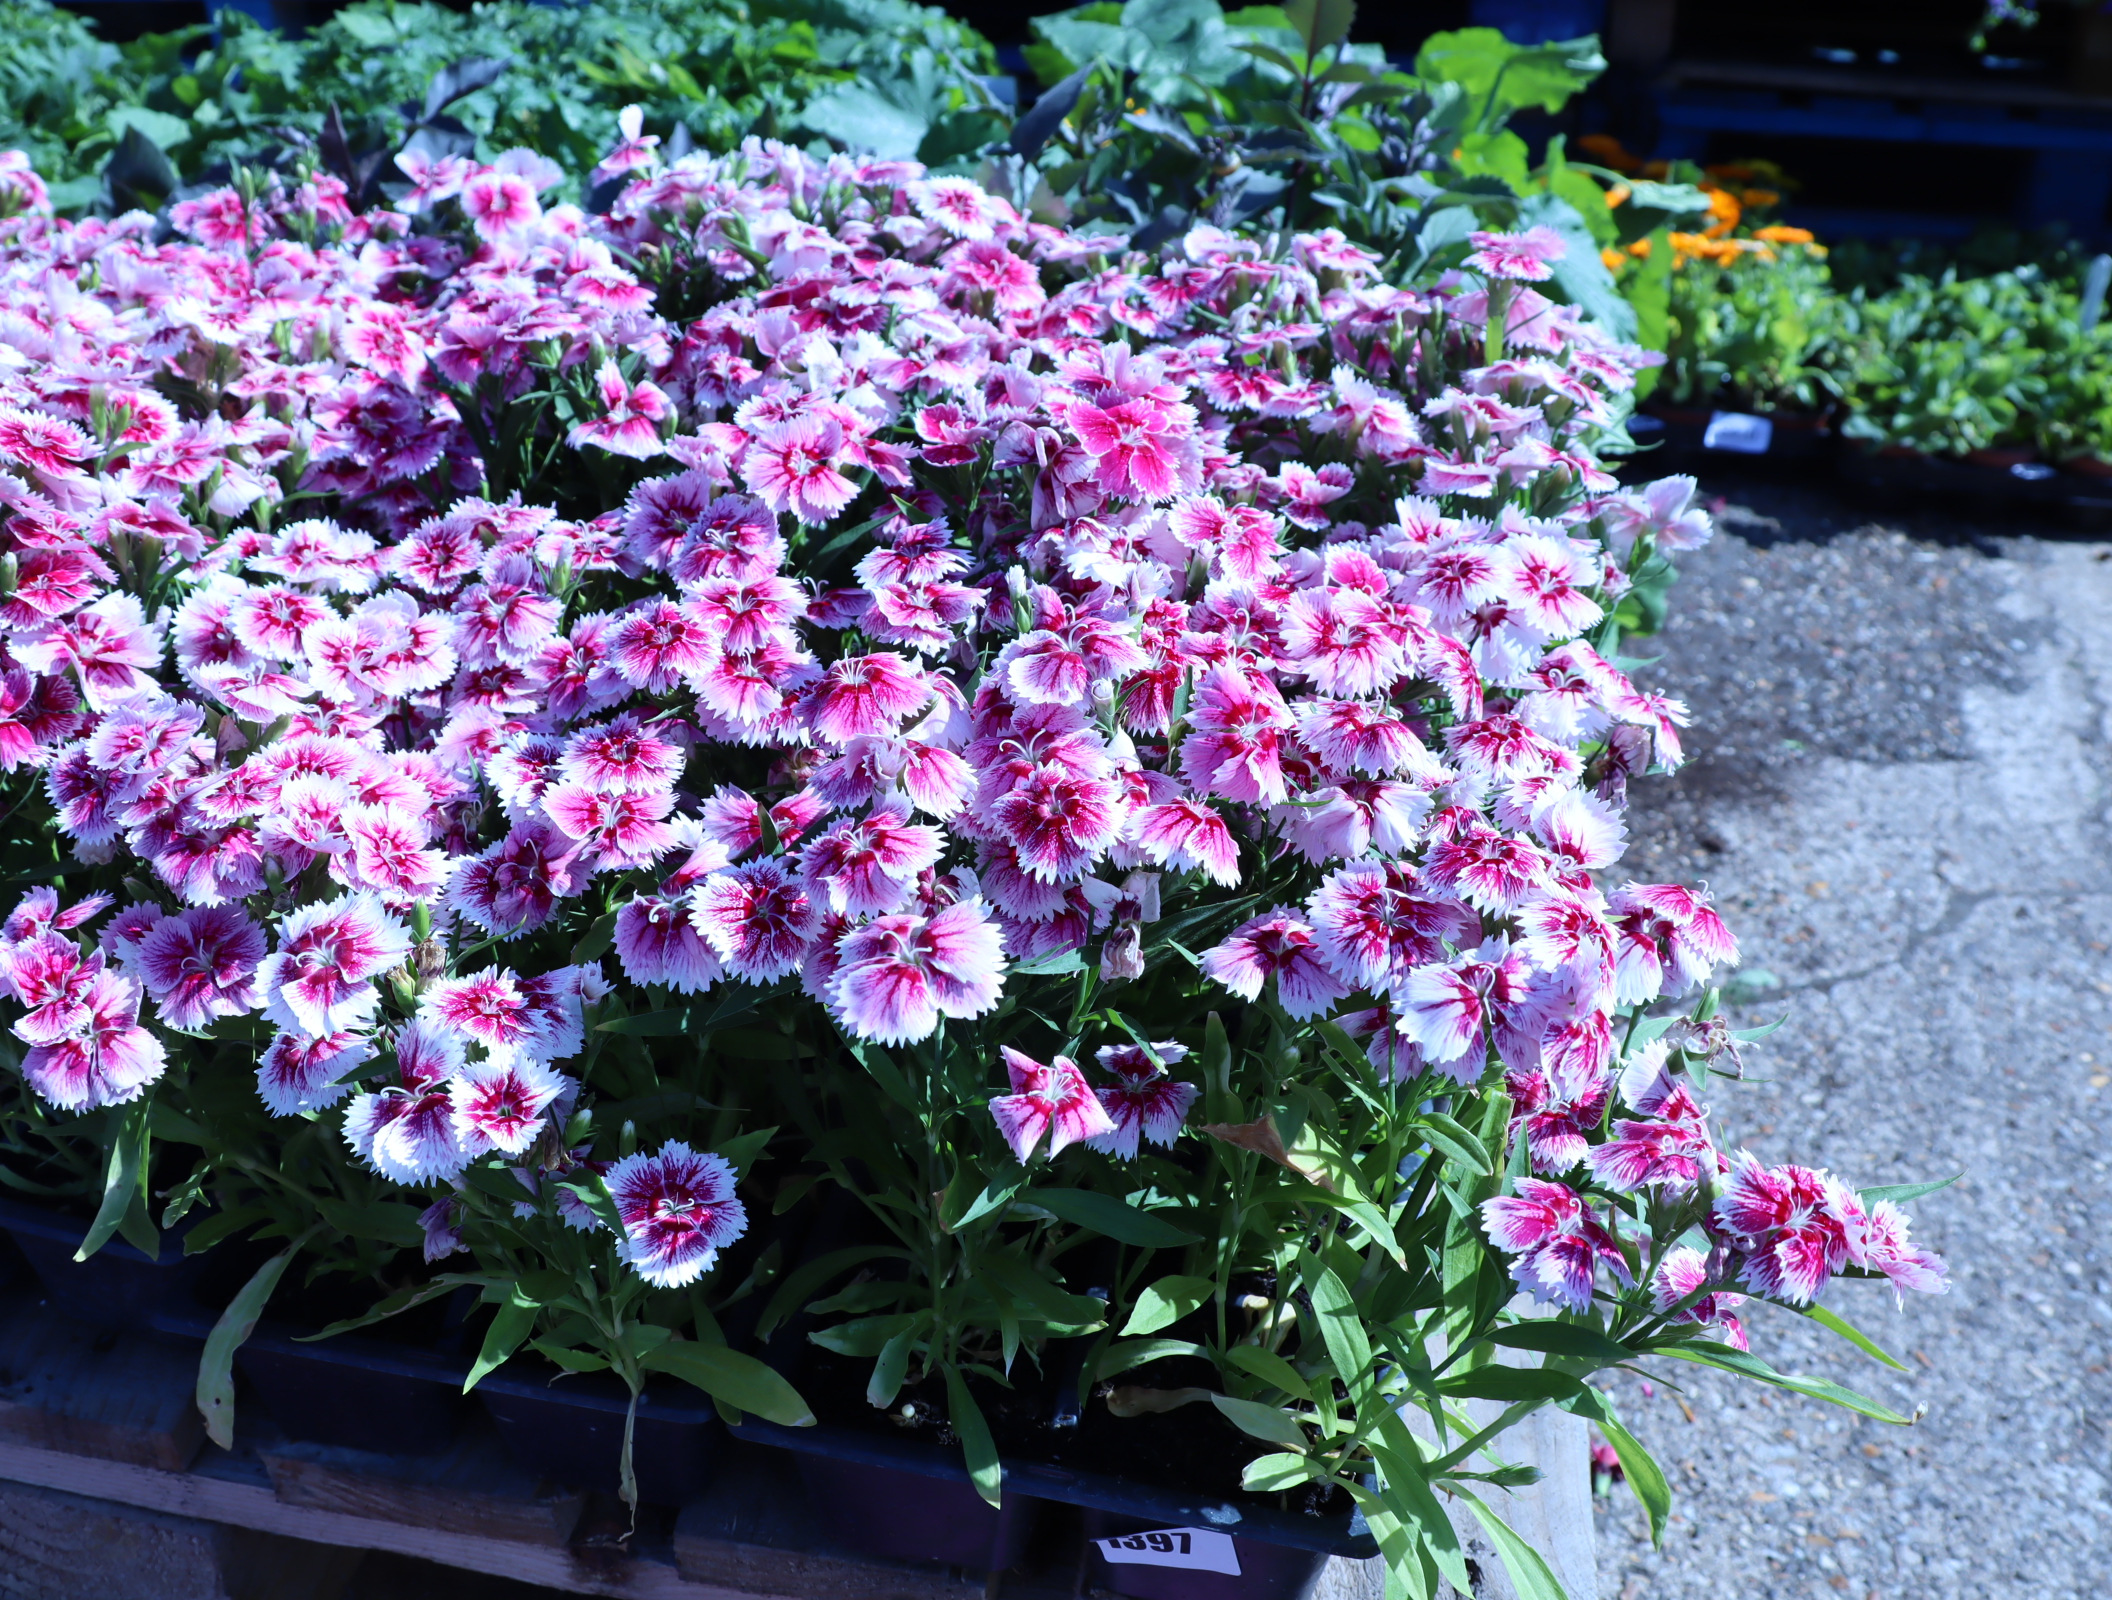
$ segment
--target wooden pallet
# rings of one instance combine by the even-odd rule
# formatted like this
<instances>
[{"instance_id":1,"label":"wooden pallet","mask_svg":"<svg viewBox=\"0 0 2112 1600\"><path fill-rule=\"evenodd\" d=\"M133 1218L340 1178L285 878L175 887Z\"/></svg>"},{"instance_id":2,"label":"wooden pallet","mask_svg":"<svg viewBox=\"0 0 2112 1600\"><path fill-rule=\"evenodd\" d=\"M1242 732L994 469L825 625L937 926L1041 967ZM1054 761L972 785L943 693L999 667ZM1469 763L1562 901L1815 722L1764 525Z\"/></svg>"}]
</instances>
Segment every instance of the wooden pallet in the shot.
<instances>
[{"instance_id":1,"label":"wooden pallet","mask_svg":"<svg viewBox=\"0 0 2112 1600\"><path fill-rule=\"evenodd\" d=\"M423 1458L383 1456L283 1439L253 1407L239 1413L235 1450L206 1445L192 1404L196 1349L140 1336L97 1337L18 1299L0 1306L0 1501L27 1488L51 1493L36 1537L59 1549L100 1542L115 1508L171 1520L178 1533L218 1527L343 1551L386 1551L571 1593L673 1600L995 1600L1073 1600L1087 1592L1088 1571L1073 1510L1054 1507L1029 1569L997 1576L877 1561L837 1545L806 1502L794 1463L781 1451L730 1440L708 1492L677 1513L647 1510L636 1528L612 1499L550 1487L515 1465L484 1418L476 1417L446 1454ZM1378 1562L1330 1560L1311 1600L1377 1600L1383 1588ZM316 1600L323 1594L314 1569L290 1570L286 1585L266 1592ZM77 1592L126 1600L162 1600L143 1580ZM0 1571L0 1596L44 1597ZM0 1526L0 1567L9 1554L7 1528ZM1495 1600L1507 1591L1494 1581L1480 1595ZM299 1547L271 1542L276 1559ZM1571 1600L1593 1600L1587 1585Z\"/></svg>"}]
</instances>

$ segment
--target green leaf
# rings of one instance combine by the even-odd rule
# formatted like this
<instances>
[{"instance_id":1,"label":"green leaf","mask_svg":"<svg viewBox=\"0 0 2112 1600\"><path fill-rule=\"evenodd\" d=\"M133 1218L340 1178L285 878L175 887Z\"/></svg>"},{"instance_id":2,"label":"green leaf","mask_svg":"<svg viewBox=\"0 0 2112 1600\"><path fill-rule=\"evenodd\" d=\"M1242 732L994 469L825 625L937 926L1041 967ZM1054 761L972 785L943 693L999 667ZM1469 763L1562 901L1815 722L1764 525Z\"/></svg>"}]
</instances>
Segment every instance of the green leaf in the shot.
<instances>
[{"instance_id":1,"label":"green leaf","mask_svg":"<svg viewBox=\"0 0 2112 1600\"><path fill-rule=\"evenodd\" d=\"M1654 1545L1661 1547L1672 1499L1668 1483L1661 1469L1646 1449L1623 1427L1602 1414L1598 1419L1598 1425L1619 1458L1624 1476L1647 1515Z\"/></svg>"},{"instance_id":2,"label":"green leaf","mask_svg":"<svg viewBox=\"0 0 2112 1600\"><path fill-rule=\"evenodd\" d=\"M1565 1592L1544 1559L1505 1523L1502 1518L1471 1492L1456 1486L1454 1492L1464 1499L1488 1532L1503 1559L1519 1600L1567 1600Z\"/></svg>"},{"instance_id":3,"label":"green leaf","mask_svg":"<svg viewBox=\"0 0 2112 1600\"><path fill-rule=\"evenodd\" d=\"M877 1259L905 1257L906 1252L898 1248L882 1246L852 1246L829 1252L795 1269L780 1282L757 1323L756 1338L767 1339L788 1318L799 1311L824 1285L839 1274Z\"/></svg>"},{"instance_id":4,"label":"green leaf","mask_svg":"<svg viewBox=\"0 0 2112 1600\"><path fill-rule=\"evenodd\" d=\"M1472 1594L1476 1588L1465 1566L1465 1556L1449 1517L1430 1486L1426 1460L1420 1446L1398 1413L1389 1408L1379 1419L1378 1437L1372 1447L1381 1469L1389 1500L1415 1525L1438 1568L1461 1595Z\"/></svg>"},{"instance_id":5,"label":"green leaf","mask_svg":"<svg viewBox=\"0 0 2112 1600\"><path fill-rule=\"evenodd\" d=\"M576 964L596 961L612 948L618 913L610 912L594 921L573 947L572 959Z\"/></svg>"},{"instance_id":6,"label":"green leaf","mask_svg":"<svg viewBox=\"0 0 2112 1600\"><path fill-rule=\"evenodd\" d=\"M498 1309L477 1356L463 1384L463 1392L468 1393L486 1375L500 1366L511 1357L532 1331L541 1309L535 1301L526 1298L516 1289Z\"/></svg>"},{"instance_id":7,"label":"green leaf","mask_svg":"<svg viewBox=\"0 0 2112 1600\"><path fill-rule=\"evenodd\" d=\"M858 1318L808 1333L809 1341L843 1355L861 1358L875 1358L897 1334L913 1325L916 1319L915 1313L901 1312L886 1315Z\"/></svg>"},{"instance_id":8,"label":"green leaf","mask_svg":"<svg viewBox=\"0 0 2112 1600\"><path fill-rule=\"evenodd\" d=\"M1123 1243L1150 1248L1166 1248L1196 1243L1198 1236L1159 1215L1134 1207L1113 1196L1096 1191L1070 1188L1029 1189L1020 1199L1042 1208L1060 1219Z\"/></svg>"},{"instance_id":9,"label":"green leaf","mask_svg":"<svg viewBox=\"0 0 2112 1600\"><path fill-rule=\"evenodd\" d=\"M1471 1131L1452 1118L1441 1113L1427 1112L1414 1118L1414 1127L1429 1145L1481 1176L1493 1173L1495 1168L1487 1149Z\"/></svg>"},{"instance_id":10,"label":"green leaf","mask_svg":"<svg viewBox=\"0 0 2112 1600\"><path fill-rule=\"evenodd\" d=\"M297 1342L317 1342L385 1320L464 1286L487 1288L497 1286L507 1281L494 1275L478 1274L449 1274L389 1295L364 1314L334 1322L313 1335L296 1335Z\"/></svg>"},{"instance_id":11,"label":"green leaf","mask_svg":"<svg viewBox=\"0 0 2112 1600\"><path fill-rule=\"evenodd\" d=\"M1314 57L1346 38L1356 15L1356 0L1285 0L1282 9L1289 27L1304 43L1308 57Z\"/></svg>"},{"instance_id":12,"label":"green leaf","mask_svg":"<svg viewBox=\"0 0 2112 1600\"><path fill-rule=\"evenodd\" d=\"M949 1405L949 1420L962 1445L972 1481L979 1495L992 1507L1002 1507L1002 1468L987 1421L967 1388L964 1376L956 1366L949 1364L945 1372Z\"/></svg>"},{"instance_id":13,"label":"green leaf","mask_svg":"<svg viewBox=\"0 0 2112 1600\"><path fill-rule=\"evenodd\" d=\"M1727 1370L1794 1392L1832 1403L1879 1421L1908 1426L1911 1420L1856 1392L1822 1378L1780 1374L1759 1359L1731 1347L1704 1340L1691 1340L1654 1347L1651 1352Z\"/></svg>"},{"instance_id":14,"label":"green leaf","mask_svg":"<svg viewBox=\"0 0 2112 1600\"><path fill-rule=\"evenodd\" d=\"M1014 974L1031 975L1062 975L1083 971L1085 964L1079 949L1071 948L1044 956L1016 963L1010 969Z\"/></svg>"},{"instance_id":15,"label":"green leaf","mask_svg":"<svg viewBox=\"0 0 2112 1600\"><path fill-rule=\"evenodd\" d=\"M1866 1188L1857 1192L1865 1205L1887 1202L1897 1205L1906 1203L1943 1189L1961 1180L1966 1174L1962 1172L1948 1179L1912 1184Z\"/></svg>"},{"instance_id":16,"label":"green leaf","mask_svg":"<svg viewBox=\"0 0 2112 1600\"><path fill-rule=\"evenodd\" d=\"M530 1340L530 1347L555 1364L569 1371L583 1373L607 1370L613 1365L607 1357L595 1352L559 1345L548 1339Z\"/></svg>"},{"instance_id":17,"label":"green leaf","mask_svg":"<svg viewBox=\"0 0 2112 1600\"><path fill-rule=\"evenodd\" d=\"M676 1376L742 1412L751 1413L783 1426L804 1427L816 1424L811 1409L784 1377L755 1357L725 1347L672 1338L639 1358L643 1368Z\"/></svg>"},{"instance_id":18,"label":"green leaf","mask_svg":"<svg viewBox=\"0 0 2112 1600\"><path fill-rule=\"evenodd\" d=\"M1170 1274L1147 1287L1139 1296L1129 1317L1120 1331L1125 1335L1141 1335L1153 1333L1194 1312L1214 1293L1215 1285L1211 1279Z\"/></svg>"},{"instance_id":19,"label":"green leaf","mask_svg":"<svg viewBox=\"0 0 2112 1600\"><path fill-rule=\"evenodd\" d=\"M1806 1308L1804 1314L1855 1345L1878 1362L1902 1373L1911 1370L1842 1317L1822 1306L1814 1305Z\"/></svg>"},{"instance_id":20,"label":"green leaf","mask_svg":"<svg viewBox=\"0 0 2112 1600\"><path fill-rule=\"evenodd\" d=\"M907 1367L918 1328L914 1323L894 1335L881 1349L869 1378L866 1395L869 1404L882 1409L892 1405L906 1376Z\"/></svg>"},{"instance_id":21,"label":"green leaf","mask_svg":"<svg viewBox=\"0 0 2112 1600\"><path fill-rule=\"evenodd\" d=\"M1230 1364L1287 1394L1302 1397L1310 1397L1312 1390L1307 1380L1280 1354L1250 1345L1234 1345L1225 1352L1224 1359Z\"/></svg>"},{"instance_id":22,"label":"green leaf","mask_svg":"<svg viewBox=\"0 0 2112 1600\"><path fill-rule=\"evenodd\" d=\"M150 1144L148 1127L149 1102L143 1098L125 1109L118 1121L107 1156L104 1191L98 1211L73 1258L84 1262L96 1253L118 1232L132 1206L142 1199Z\"/></svg>"},{"instance_id":23,"label":"green leaf","mask_svg":"<svg viewBox=\"0 0 2112 1600\"><path fill-rule=\"evenodd\" d=\"M1532 1320L1497 1329L1488 1336L1491 1343L1507 1348L1533 1351L1569 1358L1614 1362L1631 1360L1635 1353L1597 1331L1577 1325L1549 1320Z\"/></svg>"},{"instance_id":24,"label":"green leaf","mask_svg":"<svg viewBox=\"0 0 2112 1600\"><path fill-rule=\"evenodd\" d=\"M1094 1367L1094 1375L1099 1378L1110 1378L1137 1367L1162 1359L1185 1356L1209 1358L1207 1347L1190 1341L1160 1338L1115 1341L1102 1351Z\"/></svg>"},{"instance_id":25,"label":"green leaf","mask_svg":"<svg viewBox=\"0 0 2112 1600\"><path fill-rule=\"evenodd\" d=\"M1569 1398L1584 1387L1575 1376L1544 1368L1519 1368L1496 1364L1450 1375L1438 1382L1438 1390L1445 1395L1513 1403L1524 1401L1548 1401Z\"/></svg>"},{"instance_id":26,"label":"green leaf","mask_svg":"<svg viewBox=\"0 0 2112 1600\"><path fill-rule=\"evenodd\" d=\"M219 1316L204 1345L196 1386L196 1401L211 1441L223 1449L233 1449L235 1403L233 1362L236 1351L251 1336L268 1300L293 1258L317 1230L312 1228L260 1266Z\"/></svg>"},{"instance_id":27,"label":"green leaf","mask_svg":"<svg viewBox=\"0 0 2112 1600\"><path fill-rule=\"evenodd\" d=\"M1255 1438L1300 1450L1305 1449L1309 1442L1299 1422L1290 1413L1275 1407L1214 1392L1209 1398L1217 1410L1244 1432Z\"/></svg>"},{"instance_id":28,"label":"green leaf","mask_svg":"<svg viewBox=\"0 0 2112 1600\"><path fill-rule=\"evenodd\" d=\"M688 1014L685 1010L668 1009L645 1013L611 1018L596 1025L596 1031L624 1035L658 1037L677 1036L689 1031L686 1026Z\"/></svg>"},{"instance_id":29,"label":"green leaf","mask_svg":"<svg viewBox=\"0 0 2112 1600\"><path fill-rule=\"evenodd\" d=\"M419 1220L419 1208L403 1202L375 1200L357 1201L318 1199L316 1209L333 1230L352 1238L370 1240L401 1248L417 1247L423 1244L425 1236Z\"/></svg>"},{"instance_id":30,"label":"green leaf","mask_svg":"<svg viewBox=\"0 0 2112 1600\"><path fill-rule=\"evenodd\" d=\"M1362 1312L1340 1278L1316 1257L1306 1253L1301 1259L1301 1272L1331 1362L1362 1417L1368 1417L1377 1403L1372 1351L1363 1324Z\"/></svg>"},{"instance_id":31,"label":"green leaf","mask_svg":"<svg viewBox=\"0 0 2112 1600\"><path fill-rule=\"evenodd\" d=\"M1261 1456L1247 1463L1242 1475L1242 1486L1251 1491L1272 1493L1296 1488L1325 1475L1325 1467L1299 1454L1279 1453Z\"/></svg>"},{"instance_id":32,"label":"green leaf","mask_svg":"<svg viewBox=\"0 0 2112 1600\"><path fill-rule=\"evenodd\" d=\"M163 151L171 150L188 142L192 136L192 125L183 118L139 105L122 105L109 110L105 120L113 141L121 139L128 128L134 129Z\"/></svg>"}]
</instances>

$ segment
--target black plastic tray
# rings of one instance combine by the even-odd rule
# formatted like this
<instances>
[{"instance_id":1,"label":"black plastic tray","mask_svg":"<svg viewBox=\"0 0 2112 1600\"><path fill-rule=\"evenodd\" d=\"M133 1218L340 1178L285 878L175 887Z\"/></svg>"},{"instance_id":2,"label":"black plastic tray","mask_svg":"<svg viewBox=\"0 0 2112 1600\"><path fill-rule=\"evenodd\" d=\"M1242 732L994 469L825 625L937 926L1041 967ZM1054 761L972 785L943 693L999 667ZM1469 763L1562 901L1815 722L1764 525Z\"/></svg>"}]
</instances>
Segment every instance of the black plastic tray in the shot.
<instances>
[{"instance_id":1,"label":"black plastic tray","mask_svg":"<svg viewBox=\"0 0 2112 1600\"><path fill-rule=\"evenodd\" d=\"M1377 1554L1379 1549L1360 1512L1329 1518L1301 1515L1257 1505L1043 1463L1007 1459L1003 1464L1005 1489L1023 1495L1149 1521L1154 1526L1204 1526L1258 1542L1362 1559ZM957 1450L917 1440L900 1440L840 1426L791 1428L751 1418L729 1429L738 1439L934 1478L968 1481L969 1473Z\"/></svg>"}]
</instances>

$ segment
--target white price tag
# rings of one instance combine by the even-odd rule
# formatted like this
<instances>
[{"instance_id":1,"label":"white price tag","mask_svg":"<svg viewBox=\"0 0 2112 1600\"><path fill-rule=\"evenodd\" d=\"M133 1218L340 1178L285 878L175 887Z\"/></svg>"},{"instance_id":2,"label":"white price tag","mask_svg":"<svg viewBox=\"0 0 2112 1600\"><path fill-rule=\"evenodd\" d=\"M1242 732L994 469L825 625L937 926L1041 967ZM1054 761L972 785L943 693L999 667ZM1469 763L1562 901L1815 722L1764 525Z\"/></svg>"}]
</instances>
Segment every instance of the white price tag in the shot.
<instances>
[{"instance_id":1,"label":"white price tag","mask_svg":"<svg viewBox=\"0 0 2112 1600\"><path fill-rule=\"evenodd\" d=\"M1095 1541L1105 1559L1112 1563L1140 1564L1237 1575L1241 1574L1234 1538L1221 1532L1195 1528L1171 1528L1131 1534Z\"/></svg>"},{"instance_id":2,"label":"white price tag","mask_svg":"<svg viewBox=\"0 0 2112 1600\"><path fill-rule=\"evenodd\" d=\"M1711 415L1705 430L1703 443L1706 449L1726 452L1759 455L1766 454L1771 446L1773 424L1770 418L1749 414L1717 412Z\"/></svg>"}]
</instances>

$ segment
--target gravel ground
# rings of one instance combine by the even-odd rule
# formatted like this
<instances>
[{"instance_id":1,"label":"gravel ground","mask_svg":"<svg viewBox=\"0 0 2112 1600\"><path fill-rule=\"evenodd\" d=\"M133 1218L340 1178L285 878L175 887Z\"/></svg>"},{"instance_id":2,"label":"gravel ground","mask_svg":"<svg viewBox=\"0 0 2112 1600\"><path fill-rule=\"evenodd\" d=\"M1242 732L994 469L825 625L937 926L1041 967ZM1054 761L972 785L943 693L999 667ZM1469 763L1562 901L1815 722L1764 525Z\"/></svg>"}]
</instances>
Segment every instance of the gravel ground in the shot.
<instances>
[{"instance_id":1,"label":"gravel ground","mask_svg":"<svg viewBox=\"0 0 2112 1600\"><path fill-rule=\"evenodd\" d=\"M1896 1311L1878 1284L1842 1284L1829 1302L1910 1364L1906 1375L1880 1367L1804 1320L1761 1306L1748 1321L1755 1352L1783 1370L1826 1374L1922 1419L1908 1430L1696 1369L1615 1383L1625 1414L1668 1470L1678 1503L1661 1553L1624 1487L1598 1501L1599 1593L1608 1600L1752 1600L1848 1594L1858 1600L2094 1600L2112 1590L2112 1245L2112 955L2112 544L2001 533L1940 514L1870 516L1824 491L1748 480L1703 485L1724 498L1718 542L1685 559L1659 661L1639 674L1691 702L1690 767L1638 788L1630 863L1639 877L1708 880L1744 944L1746 972L1775 978L1738 1020L1791 1020L1753 1054L1746 1086L1718 1086L1716 1116L1727 1143L1831 1168L1860 1186L1967 1175L1914 1205L1916 1235L1950 1259L1953 1291Z\"/></svg>"}]
</instances>

